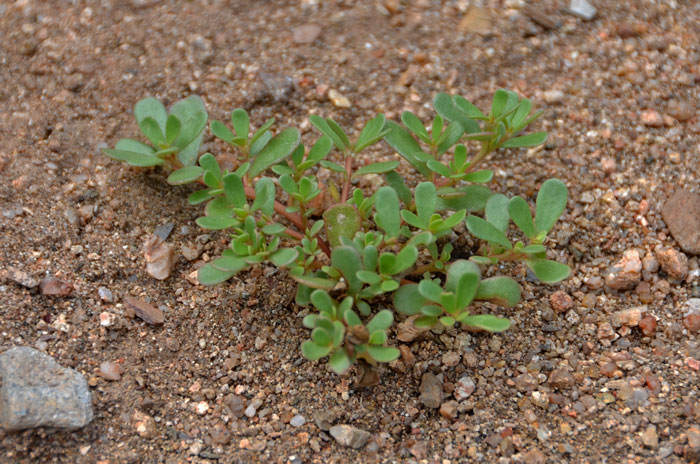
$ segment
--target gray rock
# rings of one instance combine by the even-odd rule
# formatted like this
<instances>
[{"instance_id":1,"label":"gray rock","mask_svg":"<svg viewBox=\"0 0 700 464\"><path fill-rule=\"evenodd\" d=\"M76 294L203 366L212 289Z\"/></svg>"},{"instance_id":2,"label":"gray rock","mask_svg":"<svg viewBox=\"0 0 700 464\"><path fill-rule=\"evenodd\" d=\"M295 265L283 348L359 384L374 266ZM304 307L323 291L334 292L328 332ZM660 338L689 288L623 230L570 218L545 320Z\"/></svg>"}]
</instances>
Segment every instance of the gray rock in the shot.
<instances>
[{"instance_id":1,"label":"gray rock","mask_svg":"<svg viewBox=\"0 0 700 464\"><path fill-rule=\"evenodd\" d=\"M570 0L568 11L572 14L581 18L587 21L592 20L595 16L597 12L596 8L592 5L586 0Z\"/></svg>"},{"instance_id":2,"label":"gray rock","mask_svg":"<svg viewBox=\"0 0 700 464\"><path fill-rule=\"evenodd\" d=\"M305 417L297 414L291 418L290 422L289 422L292 427L300 427L304 425L306 421Z\"/></svg>"},{"instance_id":3,"label":"gray rock","mask_svg":"<svg viewBox=\"0 0 700 464\"><path fill-rule=\"evenodd\" d=\"M72 369L62 367L51 357L30 347L15 347L0 355L0 378L2 382L0 389L0 425L7 430L15 431L38 427L46 427L70 430L77 430L88 424L93 418L91 395L85 378L79 373Z\"/></svg>"},{"instance_id":4,"label":"gray rock","mask_svg":"<svg viewBox=\"0 0 700 464\"><path fill-rule=\"evenodd\" d=\"M433 374L429 372L423 374L422 381L418 391L422 392L418 400L426 406L426 407L436 409L440 407L443 397L443 383Z\"/></svg>"},{"instance_id":5,"label":"gray rock","mask_svg":"<svg viewBox=\"0 0 700 464\"><path fill-rule=\"evenodd\" d=\"M357 449L360 448L366 444L370 437L370 433L346 424L332 426L329 431L331 435L339 444Z\"/></svg>"}]
</instances>

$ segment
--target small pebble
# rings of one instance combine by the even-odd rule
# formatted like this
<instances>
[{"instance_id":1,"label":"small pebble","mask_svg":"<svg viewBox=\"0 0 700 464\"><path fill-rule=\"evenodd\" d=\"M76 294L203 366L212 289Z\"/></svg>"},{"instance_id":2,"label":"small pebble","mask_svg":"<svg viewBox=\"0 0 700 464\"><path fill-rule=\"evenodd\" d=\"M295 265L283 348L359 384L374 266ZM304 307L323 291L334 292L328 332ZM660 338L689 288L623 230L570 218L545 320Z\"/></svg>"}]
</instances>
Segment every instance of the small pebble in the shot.
<instances>
[{"instance_id":1,"label":"small pebble","mask_svg":"<svg viewBox=\"0 0 700 464\"><path fill-rule=\"evenodd\" d=\"M306 422L306 420L304 416L300 415L296 414L298 415L293 416L289 422L289 424L293 427L299 427L303 426Z\"/></svg>"},{"instance_id":2,"label":"small pebble","mask_svg":"<svg viewBox=\"0 0 700 464\"><path fill-rule=\"evenodd\" d=\"M107 288L105 287L99 287L98 290L98 294L101 300L104 302L108 303L112 303L114 300L112 292Z\"/></svg>"},{"instance_id":3,"label":"small pebble","mask_svg":"<svg viewBox=\"0 0 700 464\"><path fill-rule=\"evenodd\" d=\"M292 32L292 37L294 42L298 44L308 44L312 43L320 36L321 32L321 26L314 24L307 24L294 28Z\"/></svg>"},{"instance_id":4,"label":"small pebble","mask_svg":"<svg viewBox=\"0 0 700 464\"><path fill-rule=\"evenodd\" d=\"M351 103L349 99L335 89L330 89L328 93L328 97L331 102L337 107L342 108L351 108Z\"/></svg>"},{"instance_id":5,"label":"small pebble","mask_svg":"<svg viewBox=\"0 0 700 464\"><path fill-rule=\"evenodd\" d=\"M121 379L121 375L124 371L123 367L118 363L109 361L105 361L100 364L100 373L102 377L108 380L113 381L117 381Z\"/></svg>"}]
</instances>

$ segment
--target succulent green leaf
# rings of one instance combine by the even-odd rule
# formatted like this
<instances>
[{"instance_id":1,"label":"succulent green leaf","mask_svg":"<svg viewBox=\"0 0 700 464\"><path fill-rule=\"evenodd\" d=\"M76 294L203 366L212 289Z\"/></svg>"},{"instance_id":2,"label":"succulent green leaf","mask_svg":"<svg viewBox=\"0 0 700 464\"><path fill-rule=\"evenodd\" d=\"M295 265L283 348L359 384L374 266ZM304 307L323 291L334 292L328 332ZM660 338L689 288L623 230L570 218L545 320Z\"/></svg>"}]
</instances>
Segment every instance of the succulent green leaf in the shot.
<instances>
[{"instance_id":1,"label":"succulent green leaf","mask_svg":"<svg viewBox=\"0 0 700 464\"><path fill-rule=\"evenodd\" d=\"M383 137L386 142L424 176L430 176L430 171L425 164L415 154L422 151L420 146L407 130L398 124L392 121L386 122L389 132Z\"/></svg>"},{"instance_id":2,"label":"succulent green leaf","mask_svg":"<svg viewBox=\"0 0 700 464\"><path fill-rule=\"evenodd\" d=\"M444 316L439 318L439 322L445 326L446 327L453 327L456 321L453 317L449 316Z\"/></svg>"},{"instance_id":3,"label":"succulent green leaf","mask_svg":"<svg viewBox=\"0 0 700 464\"><path fill-rule=\"evenodd\" d=\"M362 270L362 264L360 256L356 250L350 246L343 245L334 248L331 255L331 264L342 273L348 286L349 293L353 295L360 291L363 284L356 276L358 271Z\"/></svg>"},{"instance_id":4,"label":"succulent green leaf","mask_svg":"<svg viewBox=\"0 0 700 464\"><path fill-rule=\"evenodd\" d=\"M217 195L214 189L205 189L194 192L188 196L188 204L193 205L199 204L212 198ZM221 193L220 189L218 193Z\"/></svg>"},{"instance_id":5,"label":"succulent green leaf","mask_svg":"<svg viewBox=\"0 0 700 464\"><path fill-rule=\"evenodd\" d=\"M367 350L369 354L374 360L378 362L387 363L393 361L399 357L400 353L398 349L391 347L384 347L371 345L367 345Z\"/></svg>"},{"instance_id":6,"label":"succulent green leaf","mask_svg":"<svg viewBox=\"0 0 700 464\"><path fill-rule=\"evenodd\" d=\"M380 139L385 123L385 116L380 113L374 118L368 121L358 137L354 149L355 154L360 152Z\"/></svg>"},{"instance_id":7,"label":"succulent green leaf","mask_svg":"<svg viewBox=\"0 0 700 464\"><path fill-rule=\"evenodd\" d=\"M474 255L469 258L469 261L471 261L477 264L486 265L490 265L495 264L499 261L498 260L497 258L491 258L483 256Z\"/></svg>"},{"instance_id":8,"label":"succulent green leaf","mask_svg":"<svg viewBox=\"0 0 700 464\"><path fill-rule=\"evenodd\" d=\"M508 206L509 202L508 198L502 194L493 194L486 203L485 214L487 221L503 232L507 230L509 222Z\"/></svg>"},{"instance_id":9,"label":"succulent green leaf","mask_svg":"<svg viewBox=\"0 0 700 464\"><path fill-rule=\"evenodd\" d=\"M480 271L478 266L474 263L470 261L461 259L455 261L449 266L445 286L446 291L457 292L458 284L462 276L468 274L476 275L478 281L480 277Z\"/></svg>"},{"instance_id":10,"label":"succulent green leaf","mask_svg":"<svg viewBox=\"0 0 700 464\"><path fill-rule=\"evenodd\" d=\"M234 205L223 195L216 198L209 202L205 208L205 215L210 216L226 217L231 218L234 212Z\"/></svg>"},{"instance_id":11,"label":"succulent green leaf","mask_svg":"<svg viewBox=\"0 0 700 464\"><path fill-rule=\"evenodd\" d=\"M385 177L388 185L395 190L400 200L406 205L410 205L412 201L412 197L411 192L407 186L402 176L400 176L397 172L393 171L387 173Z\"/></svg>"},{"instance_id":12,"label":"succulent green leaf","mask_svg":"<svg viewBox=\"0 0 700 464\"><path fill-rule=\"evenodd\" d=\"M134 105L133 113L139 125L139 127L142 120L148 117L152 118L157 123L158 127L165 127L168 115L166 109L160 101L152 97L148 97L141 100Z\"/></svg>"},{"instance_id":13,"label":"succulent green leaf","mask_svg":"<svg viewBox=\"0 0 700 464\"><path fill-rule=\"evenodd\" d=\"M262 227L261 231L263 234L270 235L278 235L282 233L286 230L286 228L283 224L275 223L271 223L273 224L268 224L263 227Z\"/></svg>"},{"instance_id":14,"label":"succulent green leaf","mask_svg":"<svg viewBox=\"0 0 700 464\"><path fill-rule=\"evenodd\" d=\"M491 117L498 118L503 113L506 108L506 105L509 98L509 95L507 91L503 89L500 89L495 92L492 100L491 111Z\"/></svg>"},{"instance_id":15,"label":"succulent green leaf","mask_svg":"<svg viewBox=\"0 0 700 464\"><path fill-rule=\"evenodd\" d=\"M482 170L469 173L464 176L464 180L468 182L481 183L486 183L491 181L493 177L493 171L489 170Z\"/></svg>"},{"instance_id":16,"label":"succulent green leaf","mask_svg":"<svg viewBox=\"0 0 700 464\"><path fill-rule=\"evenodd\" d=\"M279 183L282 189L286 192L290 194L294 194L298 193L299 189L297 184L289 174L282 174L279 179Z\"/></svg>"},{"instance_id":17,"label":"succulent green leaf","mask_svg":"<svg viewBox=\"0 0 700 464\"><path fill-rule=\"evenodd\" d=\"M216 259L211 262L211 265L215 268L221 271L228 272L238 272L244 269L248 266L246 262L242 259L238 257L232 256L223 256Z\"/></svg>"},{"instance_id":18,"label":"succulent green leaf","mask_svg":"<svg viewBox=\"0 0 700 464\"><path fill-rule=\"evenodd\" d=\"M323 313L324 313L330 318L335 317L335 305L332 299L329 294L325 291L320 289L316 289L311 294L311 301L316 308Z\"/></svg>"},{"instance_id":19,"label":"succulent green leaf","mask_svg":"<svg viewBox=\"0 0 700 464\"><path fill-rule=\"evenodd\" d=\"M213 120L210 124L210 129L213 134L218 138L229 143L235 138L235 136L228 127L227 127L221 122L217 120Z\"/></svg>"},{"instance_id":20,"label":"succulent green leaf","mask_svg":"<svg viewBox=\"0 0 700 464\"><path fill-rule=\"evenodd\" d=\"M422 316L417 318L414 322L414 327L421 329L428 329L434 327L438 321L437 317L426 316Z\"/></svg>"},{"instance_id":21,"label":"succulent green leaf","mask_svg":"<svg viewBox=\"0 0 700 464\"><path fill-rule=\"evenodd\" d=\"M532 101L526 98L520 101L517 109L513 115L511 120L511 124L514 130L518 131L522 128L521 125L526 119L530 112L532 108Z\"/></svg>"},{"instance_id":22,"label":"succulent green leaf","mask_svg":"<svg viewBox=\"0 0 700 464\"><path fill-rule=\"evenodd\" d=\"M474 216L467 216L466 223L467 227L471 234L483 240L500 245L509 250L512 249L512 245L504 233L496 227L480 217Z\"/></svg>"},{"instance_id":23,"label":"succulent green leaf","mask_svg":"<svg viewBox=\"0 0 700 464\"><path fill-rule=\"evenodd\" d=\"M433 105L437 113L449 121L457 121L462 127L465 132L469 134L477 132L481 130L477 122L468 114L456 107L452 97L445 93L440 93L434 98Z\"/></svg>"},{"instance_id":24,"label":"succulent green leaf","mask_svg":"<svg viewBox=\"0 0 700 464\"><path fill-rule=\"evenodd\" d=\"M362 270L357 272L357 277L363 282L370 285L374 285L379 284L382 280L381 276L375 272L366 270Z\"/></svg>"},{"instance_id":25,"label":"succulent green leaf","mask_svg":"<svg viewBox=\"0 0 700 464\"><path fill-rule=\"evenodd\" d=\"M137 152L118 149L110 149L106 148L101 150L109 157L120 161L124 161L133 166L141 167L145 167L159 165L164 163L164 160L152 155L148 155Z\"/></svg>"},{"instance_id":26,"label":"succulent green leaf","mask_svg":"<svg viewBox=\"0 0 700 464\"><path fill-rule=\"evenodd\" d=\"M389 161L383 162L375 163L362 167L356 170L353 174L353 178L364 175L369 174L382 174L390 172L395 170L399 165L399 161Z\"/></svg>"},{"instance_id":27,"label":"succulent green leaf","mask_svg":"<svg viewBox=\"0 0 700 464\"><path fill-rule=\"evenodd\" d=\"M168 178L167 182L172 185L179 185L189 183L194 181L201 177L204 171L201 167L197 166L189 166L177 170L171 173Z\"/></svg>"},{"instance_id":28,"label":"succulent green leaf","mask_svg":"<svg viewBox=\"0 0 700 464\"><path fill-rule=\"evenodd\" d=\"M249 152L251 156L255 156L261 152L267 145L273 137L271 131L264 131L258 138L252 137L249 143ZM235 138L233 142L234 142L239 138Z\"/></svg>"},{"instance_id":29,"label":"succulent green leaf","mask_svg":"<svg viewBox=\"0 0 700 464\"><path fill-rule=\"evenodd\" d=\"M461 310L465 309L470 305L476 294L479 286L479 274L465 273L460 278L457 284L456 293L456 309Z\"/></svg>"},{"instance_id":30,"label":"succulent green leaf","mask_svg":"<svg viewBox=\"0 0 700 464\"><path fill-rule=\"evenodd\" d=\"M251 148L251 154L258 153L252 149L254 146L258 145L262 148L267 142L262 142L266 137L269 142L269 138L271 138L271 134L269 134L269 130L275 122L275 118L269 118L260 128L259 127L250 139L249 144ZM259 140L261 142L259 145Z\"/></svg>"},{"instance_id":31,"label":"succulent green leaf","mask_svg":"<svg viewBox=\"0 0 700 464\"><path fill-rule=\"evenodd\" d=\"M156 121L156 120L151 117L147 117L139 121L139 127L142 132L149 140L153 145L157 146L164 142L164 136L161 128Z\"/></svg>"},{"instance_id":32,"label":"succulent green leaf","mask_svg":"<svg viewBox=\"0 0 700 464\"><path fill-rule=\"evenodd\" d=\"M341 237L345 237L349 240L353 239L355 235L360 229L362 224L362 220L355 207L346 203L338 204L325 211L323 215L324 222L329 241L332 247L337 246L341 244Z\"/></svg>"},{"instance_id":33,"label":"succulent green leaf","mask_svg":"<svg viewBox=\"0 0 700 464\"><path fill-rule=\"evenodd\" d=\"M326 346L330 345L333 341L330 334L324 329L319 327L312 330L311 337L313 342L320 346Z\"/></svg>"},{"instance_id":34,"label":"succulent green leaf","mask_svg":"<svg viewBox=\"0 0 700 464\"><path fill-rule=\"evenodd\" d=\"M452 172L448 166L434 159L431 159L426 162L426 166L432 171L442 176L447 177L451 176Z\"/></svg>"},{"instance_id":35,"label":"succulent green leaf","mask_svg":"<svg viewBox=\"0 0 700 464\"><path fill-rule=\"evenodd\" d=\"M237 136L243 138L247 140L248 138L250 127L248 114L245 110L241 108L237 108L232 112L231 117L233 127Z\"/></svg>"},{"instance_id":36,"label":"succulent green leaf","mask_svg":"<svg viewBox=\"0 0 700 464\"><path fill-rule=\"evenodd\" d=\"M345 321L350 327L362 325L361 319L359 317L352 309L348 309L343 312L343 317Z\"/></svg>"},{"instance_id":37,"label":"succulent green leaf","mask_svg":"<svg viewBox=\"0 0 700 464\"><path fill-rule=\"evenodd\" d=\"M436 283L432 280L428 279L424 279L419 283L418 288L420 294L425 298L431 301L436 303L440 303L441 301L442 288Z\"/></svg>"},{"instance_id":38,"label":"succulent green leaf","mask_svg":"<svg viewBox=\"0 0 700 464\"><path fill-rule=\"evenodd\" d=\"M315 276L317 275L298 274L290 272L290 276L297 282L303 286L314 289L322 289L328 291L332 290L336 286L337 282L333 280L321 277Z\"/></svg>"},{"instance_id":39,"label":"succulent green leaf","mask_svg":"<svg viewBox=\"0 0 700 464\"><path fill-rule=\"evenodd\" d=\"M383 331L388 329L392 325L393 321L393 315L391 311L385 309L378 312L370 321L366 326L369 333L372 333L376 331Z\"/></svg>"},{"instance_id":40,"label":"succulent green leaf","mask_svg":"<svg viewBox=\"0 0 700 464\"><path fill-rule=\"evenodd\" d=\"M458 142L465 131L462 125L457 121L452 121L448 126L444 132L443 132L438 141L437 152L439 156L443 154Z\"/></svg>"},{"instance_id":41,"label":"succulent green leaf","mask_svg":"<svg viewBox=\"0 0 700 464\"><path fill-rule=\"evenodd\" d=\"M423 306L425 305L426 299L419 293L418 284L407 284L401 286L393 295L393 305L396 310L403 314L409 315L418 314Z\"/></svg>"},{"instance_id":42,"label":"succulent green leaf","mask_svg":"<svg viewBox=\"0 0 700 464\"><path fill-rule=\"evenodd\" d=\"M165 144L170 146L174 142L179 135L181 130L181 124L179 119L174 115L170 115L167 119L165 129Z\"/></svg>"},{"instance_id":43,"label":"succulent green leaf","mask_svg":"<svg viewBox=\"0 0 700 464\"><path fill-rule=\"evenodd\" d=\"M538 232L549 232L562 213L566 205L568 193L566 186L560 179L553 178L544 182L538 193L536 203L535 227Z\"/></svg>"},{"instance_id":44,"label":"succulent green leaf","mask_svg":"<svg viewBox=\"0 0 700 464\"><path fill-rule=\"evenodd\" d=\"M525 234L525 236L531 239L537 234L534 224L530 208L526 201L522 197L516 196L508 202L508 212L510 217L518 228Z\"/></svg>"},{"instance_id":45,"label":"succulent green leaf","mask_svg":"<svg viewBox=\"0 0 700 464\"><path fill-rule=\"evenodd\" d=\"M521 289L518 283L510 277L504 276L499 276L482 280L479 285L475 298L478 300L486 300L505 307L513 307L520 301L521 293Z\"/></svg>"},{"instance_id":46,"label":"succulent green leaf","mask_svg":"<svg viewBox=\"0 0 700 464\"><path fill-rule=\"evenodd\" d=\"M461 322L469 326L475 327L492 332L501 332L507 330L511 325L510 320L491 315L470 315L462 318L458 318Z\"/></svg>"},{"instance_id":47,"label":"succulent green leaf","mask_svg":"<svg viewBox=\"0 0 700 464\"><path fill-rule=\"evenodd\" d=\"M427 305L422 307L420 311L423 315L436 318L442 315L444 311L442 307L437 305ZM454 294L441 294L442 297L449 295L454 298Z\"/></svg>"},{"instance_id":48,"label":"succulent green leaf","mask_svg":"<svg viewBox=\"0 0 700 464\"><path fill-rule=\"evenodd\" d=\"M467 117L472 118L486 119L486 117L481 111L481 110L463 97L458 95L452 97L455 107L459 110L466 114Z\"/></svg>"},{"instance_id":49,"label":"succulent green leaf","mask_svg":"<svg viewBox=\"0 0 700 464\"><path fill-rule=\"evenodd\" d=\"M332 346L322 346L315 343L313 341L307 340L302 343L301 348L303 356L309 360L314 361L326 356L331 352Z\"/></svg>"},{"instance_id":50,"label":"succulent green leaf","mask_svg":"<svg viewBox=\"0 0 700 464\"><path fill-rule=\"evenodd\" d=\"M500 145L503 148L511 148L530 147L537 146L543 144L546 140L548 136L548 132L538 132L512 138L508 140Z\"/></svg>"},{"instance_id":51,"label":"succulent green leaf","mask_svg":"<svg viewBox=\"0 0 700 464\"><path fill-rule=\"evenodd\" d=\"M416 211L419 218L426 223L430 221L431 216L435 213L436 207L437 196L435 184L431 182L422 182L416 187L415 194Z\"/></svg>"},{"instance_id":52,"label":"succulent green leaf","mask_svg":"<svg viewBox=\"0 0 700 464\"><path fill-rule=\"evenodd\" d=\"M484 209L487 201L493 193L488 188L482 185L469 185L460 190L464 192L463 196L452 198L438 198L437 205L437 210L458 210L465 209L469 212L476 212Z\"/></svg>"},{"instance_id":53,"label":"succulent green leaf","mask_svg":"<svg viewBox=\"0 0 700 464\"><path fill-rule=\"evenodd\" d=\"M522 252L532 256L533 257L546 257L546 247L541 244L532 244L522 248Z\"/></svg>"},{"instance_id":54,"label":"succulent green leaf","mask_svg":"<svg viewBox=\"0 0 700 464\"><path fill-rule=\"evenodd\" d=\"M327 136L332 140L334 144L340 151L344 151L349 144L346 144L344 139L330 126L328 120L325 119L317 115L310 115L309 120L313 126L317 128L321 133Z\"/></svg>"},{"instance_id":55,"label":"succulent green leaf","mask_svg":"<svg viewBox=\"0 0 700 464\"><path fill-rule=\"evenodd\" d=\"M217 178L221 178L221 171L218 163L215 157L210 153L206 153L200 157L198 163L204 170L212 172Z\"/></svg>"},{"instance_id":56,"label":"succulent green leaf","mask_svg":"<svg viewBox=\"0 0 700 464\"><path fill-rule=\"evenodd\" d=\"M250 177L257 177L262 171L288 157L300 142L300 134L297 128L287 128L270 140L265 146L256 156L250 168L249 173Z\"/></svg>"},{"instance_id":57,"label":"succulent green leaf","mask_svg":"<svg viewBox=\"0 0 700 464\"><path fill-rule=\"evenodd\" d=\"M308 155L307 156L307 160L312 161L315 163L325 158L331 150L333 146L333 143L331 138L323 134L316 142L312 147Z\"/></svg>"},{"instance_id":58,"label":"succulent green leaf","mask_svg":"<svg viewBox=\"0 0 700 464\"><path fill-rule=\"evenodd\" d=\"M218 179L216 175L209 171L204 171L202 178L205 185L213 189L218 189L222 188L222 179Z\"/></svg>"},{"instance_id":59,"label":"succulent green leaf","mask_svg":"<svg viewBox=\"0 0 700 464\"><path fill-rule=\"evenodd\" d=\"M193 165L197 161L198 153L207 119L207 113L203 103L200 97L193 95L174 104L169 112L179 118L182 127L179 135L173 144L180 149L178 155L178 159L183 165L188 166Z\"/></svg>"},{"instance_id":60,"label":"succulent green leaf","mask_svg":"<svg viewBox=\"0 0 700 464\"><path fill-rule=\"evenodd\" d=\"M235 275L237 271L223 271L216 268L211 263L207 263L198 270L197 275L197 279L201 285L214 285L225 281L229 279Z\"/></svg>"},{"instance_id":61,"label":"succulent green leaf","mask_svg":"<svg viewBox=\"0 0 700 464\"><path fill-rule=\"evenodd\" d=\"M232 217L216 216L204 216L196 219L196 224L205 229L212 230L221 230L226 229L237 226L241 223Z\"/></svg>"},{"instance_id":62,"label":"succulent green leaf","mask_svg":"<svg viewBox=\"0 0 700 464\"><path fill-rule=\"evenodd\" d=\"M392 273L391 271L395 268L396 264L396 254L389 252L384 252L379 257L379 269L380 273L387 275L391 275Z\"/></svg>"},{"instance_id":63,"label":"succulent green leaf","mask_svg":"<svg viewBox=\"0 0 700 464\"><path fill-rule=\"evenodd\" d=\"M401 119L405 126L425 143L429 144L432 142L431 138L422 122L420 120L415 114L409 111L404 111L406 112L402 113Z\"/></svg>"},{"instance_id":64,"label":"succulent green leaf","mask_svg":"<svg viewBox=\"0 0 700 464\"><path fill-rule=\"evenodd\" d=\"M270 255L269 259L275 266L280 267L286 267L295 262L299 256L299 252L294 248L282 248Z\"/></svg>"},{"instance_id":65,"label":"succulent green leaf","mask_svg":"<svg viewBox=\"0 0 700 464\"><path fill-rule=\"evenodd\" d=\"M271 217L274 211L275 191L275 186L272 179L265 177L258 180L255 185L256 196L252 206L252 211L260 210L264 214Z\"/></svg>"},{"instance_id":66,"label":"succulent green leaf","mask_svg":"<svg viewBox=\"0 0 700 464\"><path fill-rule=\"evenodd\" d=\"M319 163L321 166L338 173L346 173L345 168L341 165L337 163L327 160L321 160Z\"/></svg>"},{"instance_id":67,"label":"succulent green leaf","mask_svg":"<svg viewBox=\"0 0 700 464\"><path fill-rule=\"evenodd\" d=\"M413 213L407 210L401 210L400 214L404 221L410 225L416 228L421 229L427 229L428 225L428 222L421 219Z\"/></svg>"},{"instance_id":68,"label":"succulent green leaf","mask_svg":"<svg viewBox=\"0 0 700 464\"><path fill-rule=\"evenodd\" d=\"M242 207L246 202L246 198L243 184L241 178L234 173L230 173L223 177L224 191L227 199L236 207Z\"/></svg>"},{"instance_id":69,"label":"succulent green leaf","mask_svg":"<svg viewBox=\"0 0 700 464\"><path fill-rule=\"evenodd\" d=\"M550 260L542 259L532 260L527 261L527 265L539 280L545 283L556 283L562 281L570 275L571 269L565 264Z\"/></svg>"},{"instance_id":70,"label":"succulent green leaf","mask_svg":"<svg viewBox=\"0 0 700 464\"><path fill-rule=\"evenodd\" d=\"M392 187L384 186L377 190L375 197L374 204L376 212L375 217L375 221L378 227L384 231L388 239L398 237L400 230L401 222L398 196L396 192Z\"/></svg>"},{"instance_id":71,"label":"succulent green leaf","mask_svg":"<svg viewBox=\"0 0 700 464\"><path fill-rule=\"evenodd\" d=\"M368 339L368 344L381 346L382 345L386 342L387 338L386 332L382 330L379 330L374 332L370 332L369 341Z\"/></svg>"},{"instance_id":72,"label":"succulent green leaf","mask_svg":"<svg viewBox=\"0 0 700 464\"><path fill-rule=\"evenodd\" d=\"M347 354L344 349L339 349L333 353L329 359L329 365L333 371L337 374L342 374L348 370L352 363L352 361Z\"/></svg>"},{"instance_id":73,"label":"succulent green leaf","mask_svg":"<svg viewBox=\"0 0 700 464\"><path fill-rule=\"evenodd\" d=\"M416 247L412 245L407 244L403 248L396 256L396 260L394 265L390 271L388 275L395 275L404 272L410 268L414 265L418 257L418 251Z\"/></svg>"}]
</instances>

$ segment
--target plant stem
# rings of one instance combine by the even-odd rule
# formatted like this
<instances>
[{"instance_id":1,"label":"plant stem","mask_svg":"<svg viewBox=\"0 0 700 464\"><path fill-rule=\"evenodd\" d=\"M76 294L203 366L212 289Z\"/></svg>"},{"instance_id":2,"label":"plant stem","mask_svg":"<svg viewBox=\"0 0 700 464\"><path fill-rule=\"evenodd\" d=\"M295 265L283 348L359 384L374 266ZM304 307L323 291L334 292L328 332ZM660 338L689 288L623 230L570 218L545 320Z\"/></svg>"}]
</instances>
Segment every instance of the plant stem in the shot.
<instances>
[{"instance_id":1,"label":"plant stem","mask_svg":"<svg viewBox=\"0 0 700 464\"><path fill-rule=\"evenodd\" d=\"M468 168L466 172L473 172L476 165L484 159L487 155L494 150L489 149L488 145L483 145L481 149L470 163Z\"/></svg>"},{"instance_id":2,"label":"plant stem","mask_svg":"<svg viewBox=\"0 0 700 464\"><path fill-rule=\"evenodd\" d=\"M301 231L305 230L304 224L302 218L297 214L287 212L285 206L275 200L274 205L274 211L284 217L294 225ZM319 241L319 246L329 258L331 255L331 250L327 243L319 237L317 237ZM254 200L256 196L254 188L247 187L244 189L247 198ZM299 234L299 239L303 238L303 235Z\"/></svg>"},{"instance_id":3,"label":"plant stem","mask_svg":"<svg viewBox=\"0 0 700 464\"><path fill-rule=\"evenodd\" d=\"M347 201L349 194L351 179L353 167L353 160L352 156L346 153L345 164L345 170L346 176L344 180L341 197L341 203L345 203Z\"/></svg>"}]
</instances>

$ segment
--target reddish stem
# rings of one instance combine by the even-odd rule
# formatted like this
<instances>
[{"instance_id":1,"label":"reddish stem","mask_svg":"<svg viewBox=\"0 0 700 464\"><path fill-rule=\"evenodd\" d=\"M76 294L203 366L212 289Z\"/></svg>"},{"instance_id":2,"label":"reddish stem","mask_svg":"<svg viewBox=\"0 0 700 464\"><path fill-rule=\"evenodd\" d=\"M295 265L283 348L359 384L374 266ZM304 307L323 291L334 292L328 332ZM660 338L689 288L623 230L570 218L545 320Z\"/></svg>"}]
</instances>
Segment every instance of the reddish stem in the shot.
<instances>
[{"instance_id":1,"label":"reddish stem","mask_svg":"<svg viewBox=\"0 0 700 464\"><path fill-rule=\"evenodd\" d=\"M299 215L286 211L286 207L277 201L274 201L274 210L285 218L302 231L305 230L302 218ZM325 254L329 257L331 256L331 249L325 241L319 237L318 237L319 246ZM244 190L247 198L251 199L255 199L256 194L254 189L250 187L246 187ZM304 236L298 232L297 235L289 234L289 235L301 240ZM288 228L287 231L295 232Z\"/></svg>"},{"instance_id":2,"label":"reddish stem","mask_svg":"<svg viewBox=\"0 0 700 464\"><path fill-rule=\"evenodd\" d=\"M345 176L341 197L341 203L345 203L349 197L349 193L352 173L353 168L352 164L353 160L351 155L346 155L345 163L345 167L346 177Z\"/></svg>"}]
</instances>

